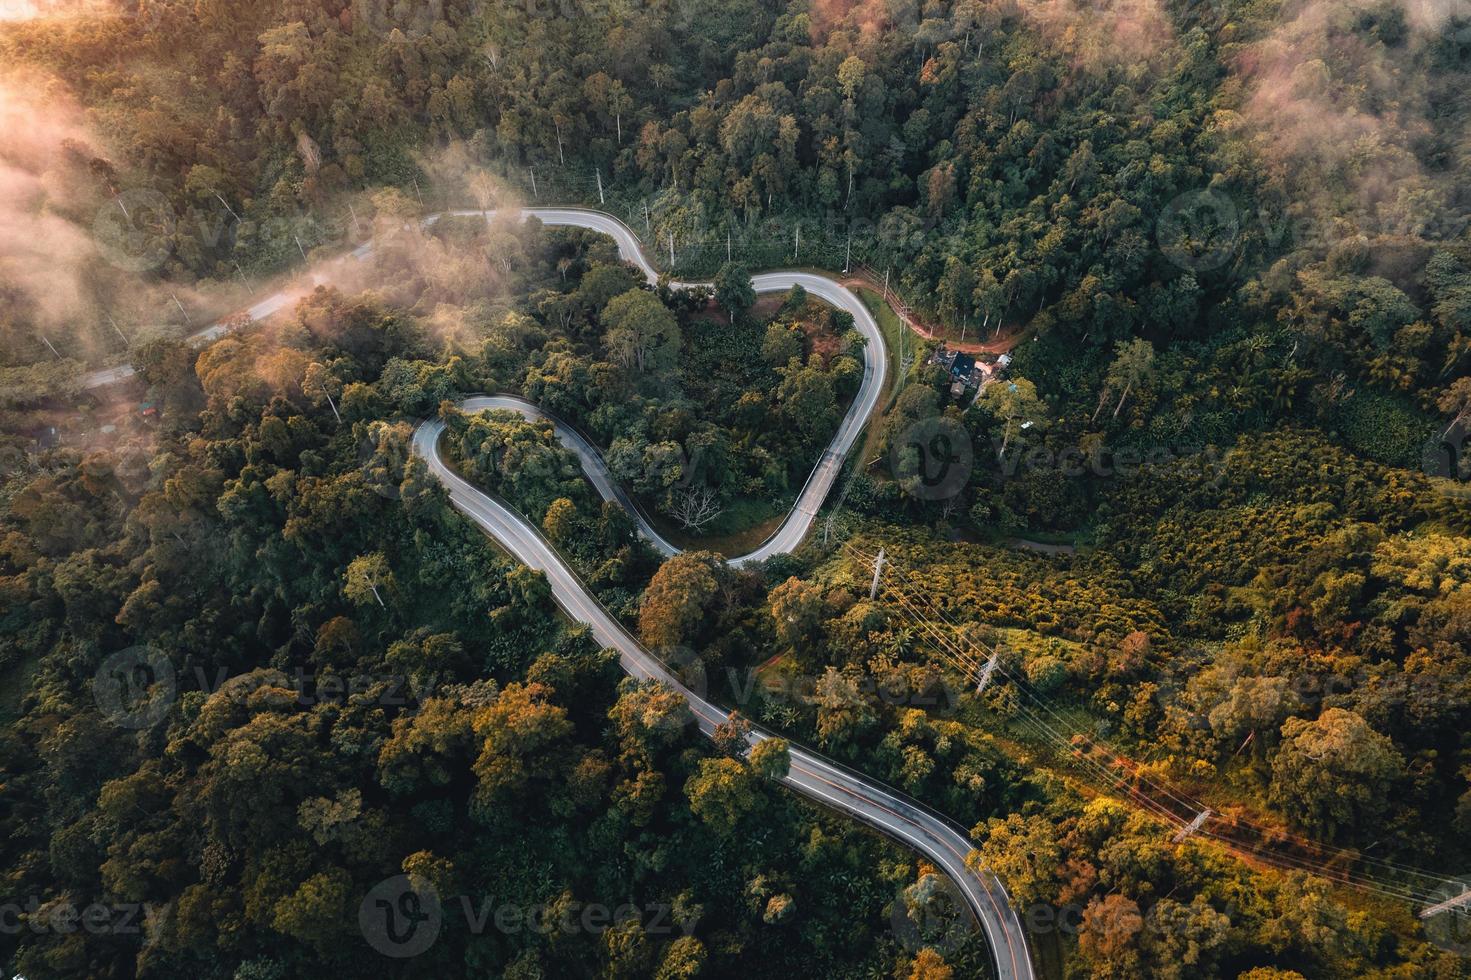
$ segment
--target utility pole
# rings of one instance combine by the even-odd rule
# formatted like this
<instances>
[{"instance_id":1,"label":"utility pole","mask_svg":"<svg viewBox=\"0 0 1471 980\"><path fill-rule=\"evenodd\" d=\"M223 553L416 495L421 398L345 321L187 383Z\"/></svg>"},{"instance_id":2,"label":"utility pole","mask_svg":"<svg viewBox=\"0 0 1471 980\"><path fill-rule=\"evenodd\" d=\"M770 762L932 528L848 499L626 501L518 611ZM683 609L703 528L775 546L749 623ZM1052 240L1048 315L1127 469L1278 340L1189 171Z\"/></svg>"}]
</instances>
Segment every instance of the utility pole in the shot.
<instances>
[{"instance_id":1,"label":"utility pole","mask_svg":"<svg viewBox=\"0 0 1471 980\"><path fill-rule=\"evenodd\" d=\"M730 263L731 259L731 233L728 228L727 237L727 263Z\"/></svg>"},{"instance_id":2,"label":"utility pole","mask_svg":"<svg viewBox=\"0 0 1471 980\"><path fill-rule=\"evenodd\" d=\"M1208 808L1201 811L1191 822L1176 833L1173 839L1173 843L1181 843L1194 833L1213 815L1213 811Z\"/></svg>"},{"instance_id":3,"label":"utility pole","mask_svg":"<svg viewBox=\"0 0 1471 980\"><path fill-rule=\"evenodd\" d=\"M884 276L883 287L883 297L886 304L889 298L888 287L890 272L890 268L886 268Z\"/></svg>"},{"instance_id":4,"label":"utility pole","mask_svg":"<svg viewBox=\"0 0 1471 980\"><path fill-rule=\"evenodd\" d=\"M302 244L300 241L299 236L293 233L293 238L298 246L299 252L304 262L308 260Z\"/></svg>"},{"instance_id":5,"label":"utility pole","mask_svg":"<svg viewBox=\"0 0 1471 980\"><path fill-rule=\"evenodd\" d=\"M605 203L604 195L601 180L600 170L595 170L595 175L597 183L597 187L600 203L600 205L606 204Z\"/></svg>"},{"instance_id":6,"label":"utility pole","mask_svg":"<svg viewBox=\"0 0 1471 980\"><path fill-rule=\"evenodd\" d=\"M253 291L253 287L237 261L232 261L233 264L238 276L247 289Z\"/></svg>"},{"instance_id":7,"label":"utility pole","mask_svg":"<svg viewBox=\"0 0 1471 980\"><path fill-rule=\"evenodd\" d=\"M352 204L349 200L348 205L349 210L353 221L355 234L361 236L361 230L359 221ZM238 269L238 262L237 264L237 271Z\"/></svg>"},{"instance_id":8,"label":"utility pole","mask_svg":"<svg viewBox=\"0 0 1471 980\"><path fill-rule=\"evenodd\" d=\"M849 272L851 260L851 254L852 234L850 230L848 237L845 255L845 262L843 271L846 275Z\"/></svg>"},{"instance_id":9,"label":"utility pole","mask_svg":"<svg viewBox=\"0 0 1471 980\"><path fill-rule=\"evenodd\" d=\"M885 560L885 554L884 550L881 546L876 557L872 582L870 592L870 601L876 600L882 568Z\"/></svg>"},{"instance_id":10,"label":"utility pole","mask_svg":"<svg viewBox=\"0 0 1471 980\"><path fill-rule=\"evenodd\" d=\"M175 293L171 293L171 297L173 301L183 315L186 321L186 325L192 326L192 320Z\"/></svg>"},{"instance_id":11,"label":"utility pole","mask_svg":"<svg viewBox=\"0 0 1471 980\"><path fill-rule=\"evenodd\" d=\"M59 361L62 357L50 341L44 334L38 333L37 335Z\"/></svg>"},{"instance_id":12,"label":"utility pole","mask_svg":"<svg viewBox=\"0 0 1471 980\"><path fill-rule=\"evenodd\" d=\"M425 207L421 192L415 176L413 179L413 184L422 210Z\"/></svg>"},{"instance_id":13,"label":"utility pole","mask_svg":"<svg viewBox=\"0 0 1471 980\"><path fill-rule=\"evenodd\" d=\"M530 178L534 199L539 198L534 167L530 167L529 170Z\"/></svg>"},{"instance_id":14,"label":"utility pole","mask_svg":"<svg viewBox=\"0 0 1471 980\"><path fill-rule=\"evenodd\" d=\"M999 649L993 651L988 661L984 667L977 688L977 694L981 694L987 685L999 661Z\"/></svg>"},{"instance_id":15,"label":"utility pole","mask_svg":"<svg viewBox=\"0 0 1471 980\"><path fill-rule=\"evenodd\" d=\"M674 249L674 236L671 230L668 237L670 274L674 273L673 272L675 260Z\"/></svg>"},{"instance_id":16,"label":"utility pole","mask_svg":"<svg viewBox=\"0 0 1471 980\"><path fill-rule=\"evenodd\" d=\"M795 225L794 250L794 261L796 260L800 249L800 224Z\"/></svg>"},{"instance_id":17,"label":"utility pole","mask_svg":"<svg viewBox=\"0 0 1471 980\"><path fill-rule=\"evenodd\" d=\"M646 199L642 201L643 211L646 224L646 234L652 235L651 226L650 213Z\"/></svg>"},{"instance_id":18,"label":"utility pole","mask_svg":"<svg viewBox=\"0 0 1471 980\"><path fill-rule=\"evenodd\" d=\"M131 217L120 197L115 194L114 199L127 220L131 221Z\"/></svg>"}]
</instances>

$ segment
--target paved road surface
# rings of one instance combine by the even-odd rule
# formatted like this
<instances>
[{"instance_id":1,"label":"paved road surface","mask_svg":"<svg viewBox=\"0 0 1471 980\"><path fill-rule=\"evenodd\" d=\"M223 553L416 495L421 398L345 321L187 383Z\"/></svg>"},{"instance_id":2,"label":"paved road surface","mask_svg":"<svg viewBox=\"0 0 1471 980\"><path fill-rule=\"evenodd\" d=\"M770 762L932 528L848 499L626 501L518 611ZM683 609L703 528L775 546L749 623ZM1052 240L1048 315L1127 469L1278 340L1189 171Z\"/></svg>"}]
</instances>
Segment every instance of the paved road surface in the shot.
<instances>
[{"instance_id":1,"label":"paved road surface","mask_svg":"<svg viewBox=\"0 0 1471 980\"><path fill-rule=\"evenodd\" d=\"M1024 930L1000 882L992 874L976 872L964 862L972 847L965 831L895 791L838 765L803 747L791 745L791 770L785 781L791 789L848 814L923 853L950 876L983 927L996 959L997 975L1006 980L1034 977ZM726 713L686 686L608 613L546 540L520 515L470 485L449 469L437 451L444 423L431 419L415 432L414 447L449 490L452 502L523 563L546 574L556 600L571 617L588 624L600 645L618 650L623 668L634 677L662 680L683 693L703 733L711 735ZM751 563L794 550L805 537L847 457L878 404L887 371L887 351L877 322L855 294L831 279L809 272L773 272L752 277L756 292L786 291L799 283L808 293L852 314L856 327L866 338L864 379L831 444L823 453L786 520L755 552L730 559L732 564ZM609 471L598 450L576 429L524 399L506 395L484 395L464 400L462 411L512 410L529 418L550 420L560 441L578 456L586 474L604 499L618 501L636 519L643 534L666 556L679 551L647 522ZM537 209L532 212L546 224L571 224L606 232L617 241L622 258L640 267L651 283L658 278L631 231L611 216L572 209ZM752 746L771 736L758 729L749 737Z\"/></svg>"},{"instance_id":2,"label":"paved road surface","mask_svg":"<svg viewBox=\"0 0 1471 980\"><path fill-rule=\"evenodd\" d=\"M791 745L791 771L784 781L792 790L848 814L919 851L950 875L987 935L1001 980L1031 980L1034 976L1024 930L1000 882L992 875L969 868L964 860L973 848L964 829L882 784L840 766L801 746ZM449 491L451 502L525 565L545 573L557 602L572 618L588 624L600 645L618 650L624 670L639 678L661 680L683 693L702 732L710 736L726 714L672 674L607 612L552 547L523 517L468 484L446 466L437 447L445 426L437 419L423 422L414 434L414 448ZM786 520L758 550L731 560L734 564L750 563L793 550L802 542L856 441L877 406L887 371L886 347L876 321L856 295L830 278L807 272L770 272L752 277L757 292L785 291L799 284L811 294L853 315L855 326L866 339L864 379L830 446L821 456ZM616 241L622 257L640 268L651 283L658 277L629 227L609 214L573 208L536 208L525 211L548 225L576 226L606 233ZM588 475L605 499L619 500L639 522L645 535L667 556L678 551L650 527L610 475L598 451L570 426L552 417L559 439L579 456ZM508 408L537 419L551 417L523 400L507 396L480 396L461 403L466 412ZM300 290L286 290L264 299L246 311L250 320L264 319L300 298ZM102 387L135 374L127 365L93 372L84 379L85 387ZM189 340L202 346L225 334L223 321L194 334ZM369 243L337 261L363 260L373 253ZM754 745L771 736L757 728L748 739ZM458 216L478 216L480 211L455 211ZM331 263L317 279L330 278ZM701 284L673 283L675 289Z\"/></svg>"},{"instance_id":3,"label":"paved road surface","mask_svg":"<svg viewBox=\"0 0 1471 980\"><path fill-rule=\"evenodd\" d=\"M996 955L998 975L1005 980L1029 980L1034 976L1020 920L1009 904L1004 888L994 876L972 870L964 861L972 846L966 834L950 822L931 813L903 795L840 767L796 744L791 745L791 771L784 782L794 790L852 816L921 852L949 875L980 922ZM522 516L481 492L453 472L439 454L438 444L445 425L437 419L422 423L414 434L414 449L449 491L453 505L474 521L519 561L545 574L555 599L570 617L588 624L599 645L619 651L622 667L636 678L661 680L683 693L703 733L710 735L727 714L688 687L649 652L606 611L554 549ZM749 738L752 746L770 736L755 730Z\"/></svg>"}]
</instances>

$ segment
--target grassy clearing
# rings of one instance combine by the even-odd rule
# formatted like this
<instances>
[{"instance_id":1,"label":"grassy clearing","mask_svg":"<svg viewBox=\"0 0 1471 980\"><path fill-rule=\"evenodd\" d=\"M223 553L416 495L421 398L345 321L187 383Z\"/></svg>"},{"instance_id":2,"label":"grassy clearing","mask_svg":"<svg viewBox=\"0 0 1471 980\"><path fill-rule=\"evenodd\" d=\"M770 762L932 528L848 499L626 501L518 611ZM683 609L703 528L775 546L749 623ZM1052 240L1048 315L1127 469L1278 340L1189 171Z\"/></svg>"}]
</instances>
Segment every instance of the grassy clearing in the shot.
<instances>
[{"instance_id":1,"label":"grassy clearing","mask_svg":"<svg viewBox=\"0 0 1471 980\"><path fill-rule=\"evenodd\" d=\"M780 526L790 506L790 499L772 500L741 498L731 502L720 515L696 537L680 530L677 524L664 518L642 501L645 512L660 534L680 549L713 551L728 556L747 554L755 549Z\"/></svg>"},{"instance_id":2,"label":"grassy clearing","mask_svg":"<svg viewBox=\"0 0 1471 980\"><path fill-rule=\"evenodd\" d=\"M878 323L888 350L888 379L885 387L883 405L886 411L889 400L895 390L899 367L899 349L902 337L908 331L909 337L904 343L920 343L922 339L910 331L883 299L881 294L864 286L856 286L854 290Z\"/></svg>"},{"instance_id":3,"label":"grassy clearing","mask_svg":"<svg viewBox=\"0 0 1471 980\"><path fill-rule=\"evenodd\" d=\"M880 398L879 409L867 428L860 456L860 465L866 469L879 453L880 427L874 423L888 412L900 389L899 363L899 350L902 337L907 348L911 346L918 351L924 340L912 332L884 301L881 294L866 287L858 286L853 289L877 321L886 344L888 356L888 369L885 386Z\"/></svg>"}]
</instances>

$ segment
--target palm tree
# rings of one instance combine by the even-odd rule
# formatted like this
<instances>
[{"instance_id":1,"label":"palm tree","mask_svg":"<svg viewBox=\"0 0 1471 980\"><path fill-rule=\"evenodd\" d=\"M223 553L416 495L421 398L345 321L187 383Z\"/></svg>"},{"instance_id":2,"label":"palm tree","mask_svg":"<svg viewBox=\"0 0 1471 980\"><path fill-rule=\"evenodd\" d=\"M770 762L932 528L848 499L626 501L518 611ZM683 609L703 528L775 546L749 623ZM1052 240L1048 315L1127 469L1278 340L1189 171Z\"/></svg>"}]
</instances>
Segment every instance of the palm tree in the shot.
<instances>
[{"instance_id":1,"label":"palm tree","mask_svg":"<svg viewBox=\"0 0 1471 980\"><path fill-rule=\"evenodd\" d=\"M897 661L905 660L913 650L915 642L915 634L913 628L908 626L902 626L887 635L883 650Z\"/></svg>"}]
</instances>

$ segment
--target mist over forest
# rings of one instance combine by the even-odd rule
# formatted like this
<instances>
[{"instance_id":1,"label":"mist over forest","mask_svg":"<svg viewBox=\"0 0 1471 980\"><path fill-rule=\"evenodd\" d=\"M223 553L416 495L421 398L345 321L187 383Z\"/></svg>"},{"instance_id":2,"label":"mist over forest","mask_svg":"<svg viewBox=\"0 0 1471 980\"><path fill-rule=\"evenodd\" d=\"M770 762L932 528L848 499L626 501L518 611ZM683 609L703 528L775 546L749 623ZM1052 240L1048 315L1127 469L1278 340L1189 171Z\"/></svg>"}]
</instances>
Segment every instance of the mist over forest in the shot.
<instances>
[{"instance_id":1,"label":"mist over forest","mask_svg":"<svg viewBox=\"0 0 1471 980\"><path fill-rule=\"evenodd\" d=\"M300 976L1102 978L1451 980L1471 972L1471 460L1471 0L394 0L0 0L0 953L9 976L278 979Z\"/></svg>"}]
</instances>

